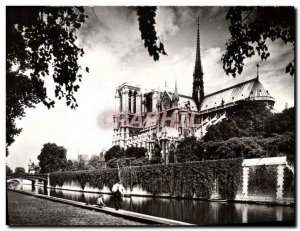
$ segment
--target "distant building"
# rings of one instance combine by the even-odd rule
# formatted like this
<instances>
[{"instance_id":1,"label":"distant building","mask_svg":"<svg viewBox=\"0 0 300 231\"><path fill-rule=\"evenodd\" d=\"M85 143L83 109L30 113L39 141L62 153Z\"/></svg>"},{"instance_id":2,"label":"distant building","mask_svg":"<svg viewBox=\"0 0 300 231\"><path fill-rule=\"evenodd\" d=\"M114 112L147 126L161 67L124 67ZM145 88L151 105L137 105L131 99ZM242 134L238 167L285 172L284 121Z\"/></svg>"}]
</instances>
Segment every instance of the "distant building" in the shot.
<instances>
[{"instance_id":1,"label":"distant building","mask_svg":"<svg viewBox=\"0 0 300 231\"><path fill-rule=\"evenodd\" d=\"M39 168L40 170L39 166L35 165L34 162L31 161L31 158L28 164L28 173L30 174L34 174L39 173Z\"/></svg>"},{"instance_id":2,"label":"distant building","mask_svg":"<svg viewBox=\"0 0 300 231\"><path fill-rule=\"evenodd\" d=\"M247 100L259 101L267 105L272 108L275 102L273 98L260 82L258 72L256 77L238 84L215 92L207 95L204 94L203 74L200 51L200 44L199 23L198 21L196 55L196 59L193 77L192 96L183 95L178 93L177 83L175 83L174 93L166 90L162 91L156 89L146 92L142 92L140 87L125 83L116 88L115 97L115 108L113 136L112 144L126 148L134 146L147 148L147 153L149 160L159 151L161 158L165 160L165 163L176 162L175 150L178 142L186 136L193 135L201 139L204 136L209 126L217 123L226 117L226 112L233 110L241 103Z\"/></svg>"},{"instance_id":3,"label":"distant building","mask_svg":"<svg viewBox=\"0 0 300 231\"><path fill-rule=\"evenodd\" d=\"M80 162L81 159L84 163L87 163L89 159L89 156L86 154L79 154L78 153L77 158Z\"/></svg>"},{"instance_id":4,"label":"distant building","mask_svg":"<svg viewBox=\"0 0 300 231\"><path fill-rule=\"evenodd\" d=\"M107 151L106 149L102 149L102 150L99 155L100 156L100 160L103 161L105 161L105 155Z\"/></svg>"}]
</instances>

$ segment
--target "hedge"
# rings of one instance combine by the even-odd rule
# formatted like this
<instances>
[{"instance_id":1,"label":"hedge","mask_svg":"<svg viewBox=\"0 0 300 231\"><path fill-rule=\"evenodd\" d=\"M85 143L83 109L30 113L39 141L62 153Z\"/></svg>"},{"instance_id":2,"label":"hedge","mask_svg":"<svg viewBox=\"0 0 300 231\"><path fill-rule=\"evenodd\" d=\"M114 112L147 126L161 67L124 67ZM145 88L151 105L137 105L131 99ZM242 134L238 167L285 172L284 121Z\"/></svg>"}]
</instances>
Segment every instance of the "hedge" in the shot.
<instances>
[{"instance_id":1,"label":"hedge","mask_svg":"<svg viewBox=\"0 0 300 231\"><path fill-rule=\"evenodd\" d=\"M222 199L234 199L239 185L241 184L242 176L242 158L235 159L217 160L191 162L171 164L165 165L163 164L144 166L125 167L120 170L121 179L124 186L131 189L136 186L154 195L166 193L171 196L184 197L190 197L211 198L213 183L216 178L218 179L218 190ZM104 185L110 188L118 181L118 169L100 169L98 170L55 173L50 174L50 180L51 186L61 186L66 182L77 180L83 189L88 181L91 187L95 187L102 189Z\"/></svg>"}]
</instances>

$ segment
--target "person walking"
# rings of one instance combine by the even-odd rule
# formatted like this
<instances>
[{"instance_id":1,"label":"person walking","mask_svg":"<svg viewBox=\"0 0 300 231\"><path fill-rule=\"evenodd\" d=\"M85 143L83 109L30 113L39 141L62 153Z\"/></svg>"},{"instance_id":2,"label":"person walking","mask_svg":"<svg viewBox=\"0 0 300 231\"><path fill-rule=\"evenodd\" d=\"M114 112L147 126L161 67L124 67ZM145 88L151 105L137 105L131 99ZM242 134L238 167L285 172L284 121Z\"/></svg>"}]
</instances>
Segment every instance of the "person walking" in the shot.
<instances>
[{"instance_id":1,"label":"person walking","mask_svg":"<svg viewBox=\"0 0 300 231\"><path fill-rule=\"evenodd\" d=\"M125 192L125 188L123 186L120 182L117 182L112 188L114 203L116 210L122 209L121 208L122 196Z\"/></svg>"}]
</instances>

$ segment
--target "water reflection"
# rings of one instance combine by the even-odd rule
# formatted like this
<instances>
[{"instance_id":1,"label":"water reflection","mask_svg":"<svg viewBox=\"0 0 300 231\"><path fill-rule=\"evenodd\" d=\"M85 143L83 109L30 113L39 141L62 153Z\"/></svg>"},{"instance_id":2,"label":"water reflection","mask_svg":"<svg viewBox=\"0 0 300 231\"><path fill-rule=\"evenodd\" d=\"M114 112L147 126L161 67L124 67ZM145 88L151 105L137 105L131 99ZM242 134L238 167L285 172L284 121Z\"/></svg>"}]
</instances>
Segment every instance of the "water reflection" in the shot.
<instances>
[{"instance_id":1,"label":"water reflection","mask_svg":"<svg viewBox=\"0 0 300 231\"><path fill-rule=\"evenodd\" d=\"M123 209L140 213L182 221L201 225L218 224L246 223L261 222L284 221L289 221L294 220L294 208L282 206L261 205L237 203L213 202L191 200L158 198L142 197L133 197L123 197L122 207ZM46 194L57 197L94 204L95 204L99 195L98 193L89 193L61 190L44 190L44 187L35 186L35 192L41 194ZM108 207L114 207L112 195L104 194L104 201ZM32 191L31 185L19 185L17 189L22 189L26 191Z\"/></svg>"}]
</instances>

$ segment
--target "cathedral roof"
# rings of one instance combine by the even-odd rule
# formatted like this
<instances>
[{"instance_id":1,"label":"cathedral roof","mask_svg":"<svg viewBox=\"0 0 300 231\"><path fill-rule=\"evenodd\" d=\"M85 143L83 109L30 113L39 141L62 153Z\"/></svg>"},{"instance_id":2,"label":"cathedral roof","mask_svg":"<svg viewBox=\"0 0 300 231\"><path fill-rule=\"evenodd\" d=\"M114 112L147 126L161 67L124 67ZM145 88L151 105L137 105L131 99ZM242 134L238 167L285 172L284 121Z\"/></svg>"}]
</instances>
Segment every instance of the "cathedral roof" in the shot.
<instances>
[{"instance_id":1,"label":"cathedral roof","mask_svg":"<svg viewBox=\"0 0 300 231\"><path fill-rule=\"evenodd\" d=\"M215 109L216 107L220 107L225 106L225 107L233 105L237 101L248 99L260 100L269 101L274 101L274 99L269 93L263 86L257 78L252 79L232 86L231 87L225 88L205 96L201 105L201 113L211 109ZM180 108L184 108L188 101L192 111L197 111L196 103L192 97L180 94L178 94L179 98L178 107ZM171 100L174 93L169 91L165 91Z\"/></svg>"},{"instance_id":2,"label":"cathedral roof","mask_svg":"<svg viewBox=\"0 0 300 231\"><path fill-rule=\"evenodd\" d=\"M274 101L274 99L258 80L258 77L253 79L249 80L230 87L218 91L205 96L203 101L201 105L201 111L205 111L216 107L223 106L230 106L230 104L233 104L238 101L248 99L261 100L270 101Z\"/></svg>"},{"instance_id":3,"label":"cathedral roof","mask_svg":"<svg viewBox=\"0 0 300 231\"><path fill-rule=\"evenodd\" d=\"M181 95L183 94L178 94L178 107L181 108L185 108L185 105L189 102L190 105L189 105L192 111L197 111L197 107L195 102L193 98L191 96ZM173 98L175 93L169 91L165 91L164 93L161 94L161 96L160 100L162 100L162 97L163 99L165 93L169 96L170 100L171 99Z\"/></svg>"},{"instance_id":4,"label":"cathedral roof","mask_svg":"<svg viewBox=\"0 0 300 231\"><path fill-rule=\"evenodd\" d=\"M179 107L183 107L183 109L188 101L190 103L190 107L192 111L197 111L197 107L195 102L193 98L192 97L179 94L179 100L178 105Z\"/></svg>"}]
</instances>

